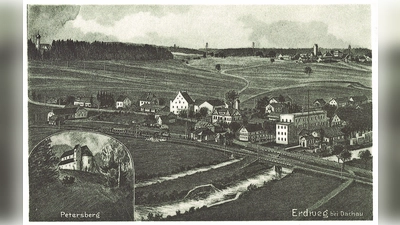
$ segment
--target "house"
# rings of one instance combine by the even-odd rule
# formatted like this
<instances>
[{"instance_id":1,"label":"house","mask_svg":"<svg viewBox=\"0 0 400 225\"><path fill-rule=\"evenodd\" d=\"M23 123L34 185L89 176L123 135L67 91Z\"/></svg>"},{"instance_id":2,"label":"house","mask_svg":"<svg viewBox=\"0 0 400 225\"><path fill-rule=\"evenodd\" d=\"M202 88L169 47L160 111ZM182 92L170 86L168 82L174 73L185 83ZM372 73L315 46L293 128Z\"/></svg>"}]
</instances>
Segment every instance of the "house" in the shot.
<instances>
[{"instance_id":1,"label":"house","mask_svg":"<svg viewBox=\"0 0 400 225\"><path fill-rule=\"evenodd\" d=\"M148 104L159 105L159 100L156 96L156 95L150 92L148 92L144 93L141 97L140 95L139 102L139 106L141 106L145 104Z\"/></svg>"},{"instance_id":2,"label":"house","mask_svg":"<svg viewBox=\"0 0 400 225\"><path fill-rule=\"evenodd\" d=\"M369 100L368 99L365 95L360 95L362 96L351 96L348 101L350 105L355 106L357 106L368 103Z\"/></svg>"},{"instance_id":3,"label":"house","mask_svg":"<svg viewBox=\"0 0 400 225\"><path fill-rule=\"evenodd\" d=\"M195 131L196 130L199 129L206 128L216 133L220 132L222 131L222 127L217 124L213 124L209 122L205 121L200 121L202 120L198 121L194 126Z\"/></svg>"},{"instance_id":4,"label":"house","mask_svg":"<svg viewBox=\"0 0 400 225\"><path fill-rule=\"evenodd\" d=\"M277 103L292 104L293 100L292 99L289 95L282 95L283 99L281 99L283 101L280 101L280 99L279 95L278 97L274 96L276 97L271 97L269 101L270 105L272 103Z\"/></svg>"},{"instance_id":5,"label":"house","mask_svg":"<svg viewBox=\"0 0 400 225\"><path fill-rule=\"evenodd\" d=\"M324 99L317 99L313 102L313 106L317 107L320 108L318 107L323 107L326 103Z\"/></svg>"},{"instance_id":6,"label":"house","mask_svg":"<svg viewBox=\"0 0 400 225\"><path fill-rule=\"evenodd\" d=\"M116 105L115 104L116 109L125 109L130 107L132 103L130 99L126 96L122 95L120 95L117 99L115 103Z\"/></svg>"},{"instance_id":7,"label":"house","mask_svg":"<svg viewBox=\"0 0 400 225\"><path fill-rule=\"evenodd\" d=\"M341 120L337 114L334 114L334 116L330 118L329 122L329 126L331 127L336 126L341 126L343 125L343 121Z\"/></svg>"},{"instance_id":8,"label":"house","mask_svg":"<svg viewBox=\"0 0 400 225\"><path fill-rule=\"evenodd\" d=\"M278 113L282 113L285 109L286 111L286 105L282 103L271 103L267 105L266 108L265 112L268 113L273 113L271 112Z\"/></svg>"},{"instance_id":9,"label":"house","mask_svg":"<svg viewBox=\"0 0 400 225\"><path fill-rule=\"evenodd\" d=\"M166 110L164 109L168 107L166 106L161 105L147 104L142 104L144 105L140 106L140 110L141 112L152 113L157 113L161 111Z\"/></svg>"},{"instance_id":10,"label":"house","mask_svg":"<svg viewBox=\"0 0 400 225\"><path fill-rule=\"evenodd\" d=\"M76 106L87 107L92 107L92 98L90 97L77 97L74 101L74 103L72 103Z\"/></svg>"},{"instance_id":11,"label":"house","mask_svg":"<svg viewBox=\"0 0 400 225\"><path fill-rule=\"evenodd\" d=\"M267 120L272 121L279 121L280 117L280 113L276 113L272 112L267 115Z\"/></svg>"},{"instance_id":12,"label":"house","mask_svg":"<svg viewBox=\"0 0 400 225\"><path fill-rule=\"evenodd\" d=\"M56 108L52 110L52 111L48 113L47 118L47 119L49 123L51 119L50 118L54 116L56 116L60 119L66 120L73 119L87 118L88 114L88 111L84 108L77 106L79 107Z\"/></svg>"},{"instance_id":13,"label":"house","mask_svg":"<svg viewBox=\"0 0 400 225\"><path fill-rule=\"evenodd\" d=\"M339 50L334 50L333 53L333 57L338 58L342 58L343 56L343 52Z\"/></svg>"},{"instance_id":14,"label":"house","mask_svg":"<svg viewBox=\"0 0 400 225\"><path fill-rule=\"evenodd\" d=\"M250 142L255 143L253 142L270 141L268 140L273 141L274 139L274 135L269 132L265 129L264 129L263 125L259 123L260 124L248 124L244 126L244 124L238 131L238 137L239 141Z\"/></svg>"},{"instance_id":15,"label":"house","mask_svg":"<svg viewBox=\"0 0 400 225\"><path fill-rule=\"evenodd\" d=\"M208 115L211 115L215 108L228 108L228 105L222 101L217 99L210 99L212 100L207 100L202 102L202 103L197 106L195 105L195 112L199 112L202 107L203 109L203 107L208 109Z\"/></svg>"},{"instance_id":16,"label":"house","mask_svg":"<svg viewBox=\"0 0 400 225\"><path fill-rule=\"evenodd\" d=\"M229 124L232 122L238 122L242 120L242 117L239 111L239 110L231 108L215 108L212 114L212 123L224 123Z\"/></svg>"},{"instance_id":17,"label":"house","mask_svg":"<svg viewBox=\"0 0 400 225\"><path fill-rule=\"evenodd\" d=\"M280 120L276 124L276 144L295 144L299 141L298 137L300 132L304 129L316 129L324 127L328 127L328 123L327 112L323 110L318 110L316 111L304 112L284 114L280 114Z\"/></svg>"},{"instance_id":18,"label":"house","mask_svg":"<svg viewBox=\"0 0 400 225\"><path fill-rule=\"evenodd\" d=\"M176 122L176 116L173 114L171 113L167 115L155 116L155 118L157 122L160 126L163 125L171 124Z\"/></svg>"},{"instance_id":19,"label":"house","mask_svg":"<svg viewBox=\"0 0 400 225\"><path fill-rule=\"evenodd\" d=\"M179 91L177 95L174 100L170 101L170 112L174 113L175 115L179 115L180 111L185 110L189 111L192 110L193 110L194 105L194 101L189 95L186 91Z\"/></svg>"},{"instance_id":20,"label":"house","mask_svg":"<svg viewBox=\"0 0 400 225\"><path fill-rule=\"evenodd\" d=\"M347 105L348 103L348 98L346 97L343 97L339 98L333 98L330 100L329 100L328 104L332 106L341 107L343 107Z\"/></svg>"},{"instance_id":21,"label":"house","mask_svg":"<svg viewBox=\"0 0 400 225\"><path fill-rule=\"evenodd\" d=\"M345 137L344 138L344 133L341 131L342 127L338 126L334 126L336 127L330 127L322 128L323 132L323 141L329 144L330 145L334 145L339 142L343 142Z\"/></svg>"},{"instance_id":22,"label":"house","mask_svg":"<svg viewBox=\"0 0 400 225\"><path fill-rule=\"evenodd\" d=\"M95 172L94 161L92 152L89 149L86 145L81 147L78 143L72 150L70 150L65 152L61 155L59 165L58 163L59 169L71 170L75 170L91 172Z\"/></svg>"},{"instance_id":23,"label":"house","mask_svg":"<svg viewBox=\"0 0 400 225\"><path fill-rule=\"evenodd\" d=\"M320 144L321 142L321 132L319 129L311 130L303 129L299 134L299 144L301 147L308 148L315 147L315 146Z\"/></svg>"},{"instance_id":24,"label":"house","mask_svg":"<svg viewBox=\"0 0 400 225\"><path fill-rule=\"evenodd\" d=\"M200 142L209 141L215 141L216 139L216 134L212 131L206 128L200 128L196 130L195 129L192 133L191 131L190 137L191 139L196 140Z\"/></svg>"}]
</instances>

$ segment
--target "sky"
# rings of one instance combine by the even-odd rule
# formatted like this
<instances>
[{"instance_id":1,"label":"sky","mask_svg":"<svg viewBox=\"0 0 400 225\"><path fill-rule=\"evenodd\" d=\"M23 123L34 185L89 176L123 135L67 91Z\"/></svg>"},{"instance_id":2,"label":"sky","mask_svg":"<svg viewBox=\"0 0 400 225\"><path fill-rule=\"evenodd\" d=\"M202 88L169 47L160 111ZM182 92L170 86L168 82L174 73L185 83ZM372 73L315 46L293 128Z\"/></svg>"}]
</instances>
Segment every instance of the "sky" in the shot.
<instances>
[{"instance_id":1,"label":"sky","mask_svg":"<svg viewBox=\"0 0 400 225\"><path fill-rule=\"evenodd\" d=\"M316 44L324 48L348 48L346 46L371 48L371 5L362 5L349 4L345 5L81 5L29 5L27 13L28 18L27 23L28 38L34 37L39 31L42 43L50 43L54 40L63 39L70 39L84 41L112 41L158 45L163 46L176 46L196 49L204 48L207 42L210 48L236 48L251 47L254 41L256 48L308 48Z\"/></svg>"}]
</instances>

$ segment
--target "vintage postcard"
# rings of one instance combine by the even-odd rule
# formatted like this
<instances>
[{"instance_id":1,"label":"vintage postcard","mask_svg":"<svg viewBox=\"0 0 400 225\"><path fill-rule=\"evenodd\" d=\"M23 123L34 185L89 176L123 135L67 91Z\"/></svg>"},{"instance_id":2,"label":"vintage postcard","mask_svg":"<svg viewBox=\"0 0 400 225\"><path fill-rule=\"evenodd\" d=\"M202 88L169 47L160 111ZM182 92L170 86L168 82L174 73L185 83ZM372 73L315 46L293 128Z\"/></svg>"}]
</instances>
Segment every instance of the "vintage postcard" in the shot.
<instances>
[{"instance_id":1,"label":"vintage postcard","mask_svg":"<svg viewBox=\"0 0 400 225\"><path fill-rule=\"evenodd\" d=\"M300 5L164 5L160 4L112 5L48 5L27 3L26 8L26 46L27 118L29 139L28 156L29 214L29 221L328 221L371 221L376 219L373 194L376 180L374 175L376 151L373 141L374 75L373 4Z\"/></svg>"}]
</instances>

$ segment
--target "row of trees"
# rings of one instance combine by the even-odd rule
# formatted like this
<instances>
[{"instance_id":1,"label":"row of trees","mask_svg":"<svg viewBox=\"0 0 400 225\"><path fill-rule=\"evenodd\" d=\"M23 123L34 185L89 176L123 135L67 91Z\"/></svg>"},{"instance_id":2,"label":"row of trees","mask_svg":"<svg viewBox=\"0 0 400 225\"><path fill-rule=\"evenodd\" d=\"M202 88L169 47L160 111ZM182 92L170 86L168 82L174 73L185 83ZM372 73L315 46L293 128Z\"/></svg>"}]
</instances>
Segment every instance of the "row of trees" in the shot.
<instances>
[{"instance_id":1,"label":"row of trees","mask_svg":"<svg viewBox=\"0 0 400 225\"><path fill-rule=\"evenodd\" d=\"M146 45L139 45L115 42L102 42L96 41L91 43L83 41L63 40L53 40L50 50L38 51L30 38L28 41L28 59L33 60L111 60L157 60L172 59L173 57L172 53L165 48L144 44Z\"/></svg>"}]
</instances>

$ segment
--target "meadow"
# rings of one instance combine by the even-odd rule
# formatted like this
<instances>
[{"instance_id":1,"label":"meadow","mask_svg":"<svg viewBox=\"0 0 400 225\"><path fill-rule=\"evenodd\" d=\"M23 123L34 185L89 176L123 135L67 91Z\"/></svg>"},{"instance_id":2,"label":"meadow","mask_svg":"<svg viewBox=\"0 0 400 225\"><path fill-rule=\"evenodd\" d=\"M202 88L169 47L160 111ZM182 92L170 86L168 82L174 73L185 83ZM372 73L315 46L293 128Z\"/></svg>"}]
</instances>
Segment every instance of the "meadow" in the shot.
<instances>
[{"instance_id":1,"label":"meadow","mask_svg":"<svg viewBox=\"0 0 400 225\"><path fill-rule=\"evenodd\" d=\"M292 217L292 209L296 209L303 210L312 205L341 184L340 179L324 176L318 176L305 172L295 171L293 173L278 181L270 182L263 187L246 193L237 200L213 207L198 210L194 212L172 217L171 220L188 221L250 221L273 220L293 220L297 218Z\"/></svg>"}]
</instances>

